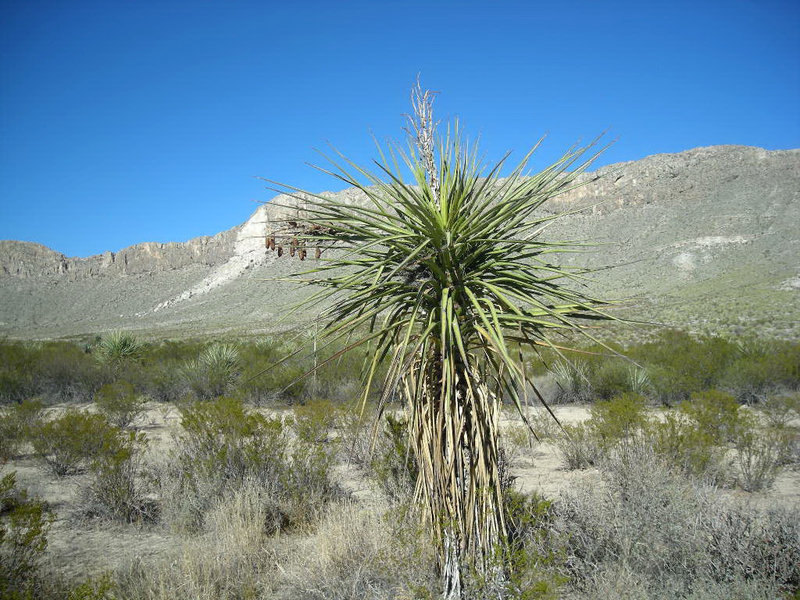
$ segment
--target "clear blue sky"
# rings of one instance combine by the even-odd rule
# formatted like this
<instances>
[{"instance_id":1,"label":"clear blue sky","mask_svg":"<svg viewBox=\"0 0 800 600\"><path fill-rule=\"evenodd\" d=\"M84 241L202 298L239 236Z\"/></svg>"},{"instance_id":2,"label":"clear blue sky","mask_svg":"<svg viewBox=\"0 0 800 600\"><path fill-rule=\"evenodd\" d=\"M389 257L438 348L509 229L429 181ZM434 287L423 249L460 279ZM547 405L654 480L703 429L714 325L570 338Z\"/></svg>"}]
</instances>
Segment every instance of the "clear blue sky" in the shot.
<instances>
[{"instance_id":1,"label":"clear blue sky","mask_svg":"<svg viewBox=\"0 0 800 600\"><path fill-rule=\"evenodd\" d=\"M519 157L546 131L550 134L535 164L540 166L578 139L587 140L607 128L618 141L602 164L708 145L741 144L780 149L800 147L800 4L795 0L658 2L412 1L249 2L237 1L85 1L3 0L0 4L0 238L36 241L71 256L84 256L145 241L176 241L213 234L243 222L260 202L273 196L254 176L263 176L315 191L340 189L336 182L304 165L319 160L314 150L329 141L360 163L374 157L370 131L382 140L401 139L409 91L418 72L425 86L440 91L435 105L441 119L458 117L470 135L480 135L488 160L511 150Z\"/></svg>"}]
</instances>

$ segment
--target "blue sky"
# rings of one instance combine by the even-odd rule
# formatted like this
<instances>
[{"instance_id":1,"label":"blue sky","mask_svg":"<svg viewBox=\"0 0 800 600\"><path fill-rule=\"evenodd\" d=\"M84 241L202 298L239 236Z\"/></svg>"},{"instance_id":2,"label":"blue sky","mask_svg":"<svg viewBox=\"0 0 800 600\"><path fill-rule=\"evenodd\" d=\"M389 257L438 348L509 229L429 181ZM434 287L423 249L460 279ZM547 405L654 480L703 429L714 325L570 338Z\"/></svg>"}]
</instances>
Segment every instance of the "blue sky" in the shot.
<instances>
[{"instance_id":1,"label":"blue sky","mask_svg":"<svg viewBox=\"0 0 800 600\"><path fill-rule=\"evenodd\" d=\"M145 241L178 241L218 232L243 222L260 202L273 196L255 176L262 176L315 191L340 188L335 181L304 164L321 162L315 151L329 141L358 162L366 163L375 156L371 138L401 140L410 89L419 72L425 86L440 92L435 104L440 119L457 118L471 136L480 135L487 160L497 159L509 149L519 157L545 132L549 135L533 166L543 166L575 141L590 139L607 128L617 141L601 164L715 144L746 144L775 149L800 148L800 4L794 0L659 2L384 1L276 2L139 0L102 2L5 0L0 5L0 238L36 241L71 256L85 256Z\"/></svg>"}]
</instances>

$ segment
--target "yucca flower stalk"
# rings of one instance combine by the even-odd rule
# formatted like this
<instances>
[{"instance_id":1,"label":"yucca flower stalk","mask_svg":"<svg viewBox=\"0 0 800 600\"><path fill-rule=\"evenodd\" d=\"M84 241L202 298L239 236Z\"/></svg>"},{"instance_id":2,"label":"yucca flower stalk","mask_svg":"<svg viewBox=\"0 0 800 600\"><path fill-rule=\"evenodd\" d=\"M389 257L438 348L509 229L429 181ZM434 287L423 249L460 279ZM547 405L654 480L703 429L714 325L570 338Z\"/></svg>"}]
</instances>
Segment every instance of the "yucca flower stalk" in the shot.
<instances>
[{"instance_id":1,"label":"yucca flower stalk","mask_svg":"<svg viewBox=\"0 0 800 600\"><path fill-rule=\"evenodd\" d=\"M433 95L417 86L413 95L414 115L410 117L408 147L381 150L376 172L357 166L338 152L328 173L365 194L364 203L345 203L282 185L279 190L294 196L304 206L300 221L290 223L290 233L304 247L324 250L322 260L296 280L319 288L302 306L322 306L323 336L329 341L348 339L345 350L367 345L371 351L365 374L364 402L374 385L379 364L388 361L381 400L401 394L409 414L411 443L419 466L415 495L435 536L445 598L461 598L466 571L475 569L482 577L502 581L506 575L501 558L508 537L498 462L498 432L501 402L510 397L525 419L523 410L529 385L520 348L554 347L552 333L586 331L585 321L612 318L601 310L606 303L573 288L581 273L553 263L553 254L576 249L577 243L545 241L541 233L558 216L537 211L548 200L574 186L576 177L597 157L594 145L569 150L556 163L531 176L525 172L534 147L506 177L500 178L508 155L491 169L483 169L477 145L467 146L456 124L438 138L432 115ZM410 172L411 181L403 179L401 164Z\"/></svg>"}]
</instances>

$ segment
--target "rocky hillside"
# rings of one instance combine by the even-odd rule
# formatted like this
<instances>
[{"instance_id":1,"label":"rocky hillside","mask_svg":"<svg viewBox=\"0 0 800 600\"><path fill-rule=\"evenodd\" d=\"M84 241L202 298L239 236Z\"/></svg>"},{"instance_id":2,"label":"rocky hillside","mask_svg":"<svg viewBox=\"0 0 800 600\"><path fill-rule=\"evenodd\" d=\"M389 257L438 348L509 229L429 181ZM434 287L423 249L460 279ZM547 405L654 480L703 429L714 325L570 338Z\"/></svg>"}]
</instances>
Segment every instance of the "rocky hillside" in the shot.
<instances>
[{"instance_id":1,"label":"rocky hillside","mask_svg":"<svg viewBox=\"0 0 800 600\"><path fill-rule=\"evenodd\" d=\"M565 261L602 268L591 285L598 294L625 299L626 313L699 331L753 332L790 337L800 337L800 165L800 150L774 151L738 146L718 146L647 157L641 160L604 167L586 176L590 183L551 202L548 211L587 207L586 211L561 219L547 233L553 239L580 239L603 244L588 254L565 256ZM242 225L210 237L197 238L185 243L141 243L118 252L73 259L38 244L0 240L0 335L27 338L85 335L120 328L140 330L143 334L165 336L260 332L275 328L279 313L298 298L298 290L291 285L267 280L283 277L298 266L297 261L279 260L263 246L271 223L286 216L286 211L266 203ZM356 202L359 195L354 189L339 193Z\"/></svg>"}]
</instances>

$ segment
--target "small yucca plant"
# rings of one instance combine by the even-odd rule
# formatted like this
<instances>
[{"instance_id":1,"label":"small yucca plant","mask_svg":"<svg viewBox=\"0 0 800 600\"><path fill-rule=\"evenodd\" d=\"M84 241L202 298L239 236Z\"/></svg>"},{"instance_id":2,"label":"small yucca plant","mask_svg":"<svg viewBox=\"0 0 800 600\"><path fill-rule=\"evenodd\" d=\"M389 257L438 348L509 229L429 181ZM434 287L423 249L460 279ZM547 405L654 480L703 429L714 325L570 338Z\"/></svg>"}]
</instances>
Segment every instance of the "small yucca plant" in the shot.
<instances>
[{"instance_id":1,"label":"small yucca plant","mask_svg":"<svg viewBox=\"0 0 800 600\"><path fill-rule=\"evenodd\" d=\"M364 203L348 203L283 186L278 189L295 196L304 207L296 221L288 221L272 245L282 246L282 237L301 247L324 251L325 256L298 281L322 287L303 306L323 306L324 336L331 342L348 339L347 349L368 345L371 350L363 399L367 397L381 362L388 361L382 399L401 393L408 406L411 444L418 463L416 495L434 532L446 599L462 597L464 574L473 569L483 577L503 582L506 572L501 560L507 536L499 467L498 428L502 398L510 397L521 411L528 382L520 346L555 348L550 333L584 331L583 321L611 318L597 309L605 303L568 287L580 272L553 263L553 254L575 248L576 243L544 241L540 233L557 215L537 213L548 199L575 186L575 178L597 157L591 146L571 149L553 165L529 177L525 171L532 149L506 179L499 177L505 158L487 172L479 160L478 147L465 145L456 124L443 139L436 137L432 113L432 95L416 86L408 147L382 152L377 174L354 164L339 154L343 164L331 159L333 176L364 193ZM400 163L411 172L412 182L404 181Z\"/></svg>"},{"instance_id":2,"label":"small yucca plant","mask_svg":"<svg viewBox=\"0 0 800 600\"><path fill-rule=\"evenodd\" d=\"M115 365L127 360L135 360L141 357L143 348L136 338L130 333L123 331L114 331L101 339L99 346L99 356L102 361Z\"/></svg>"},{"instance_id":3,"label":"small yucca plant","mask_svg":"<svg viewBox=\"0 0 800 600\"><path fill-rule=\"evenodd\" d=\"M233 387L239 375L240 365L240 355L236 346L228 344L212 344L201 352L198 359L186 362L182 369L182 374L189 386L198 397L202 399L216 398L225 394Z\"/></svg>"}]
</instances>

